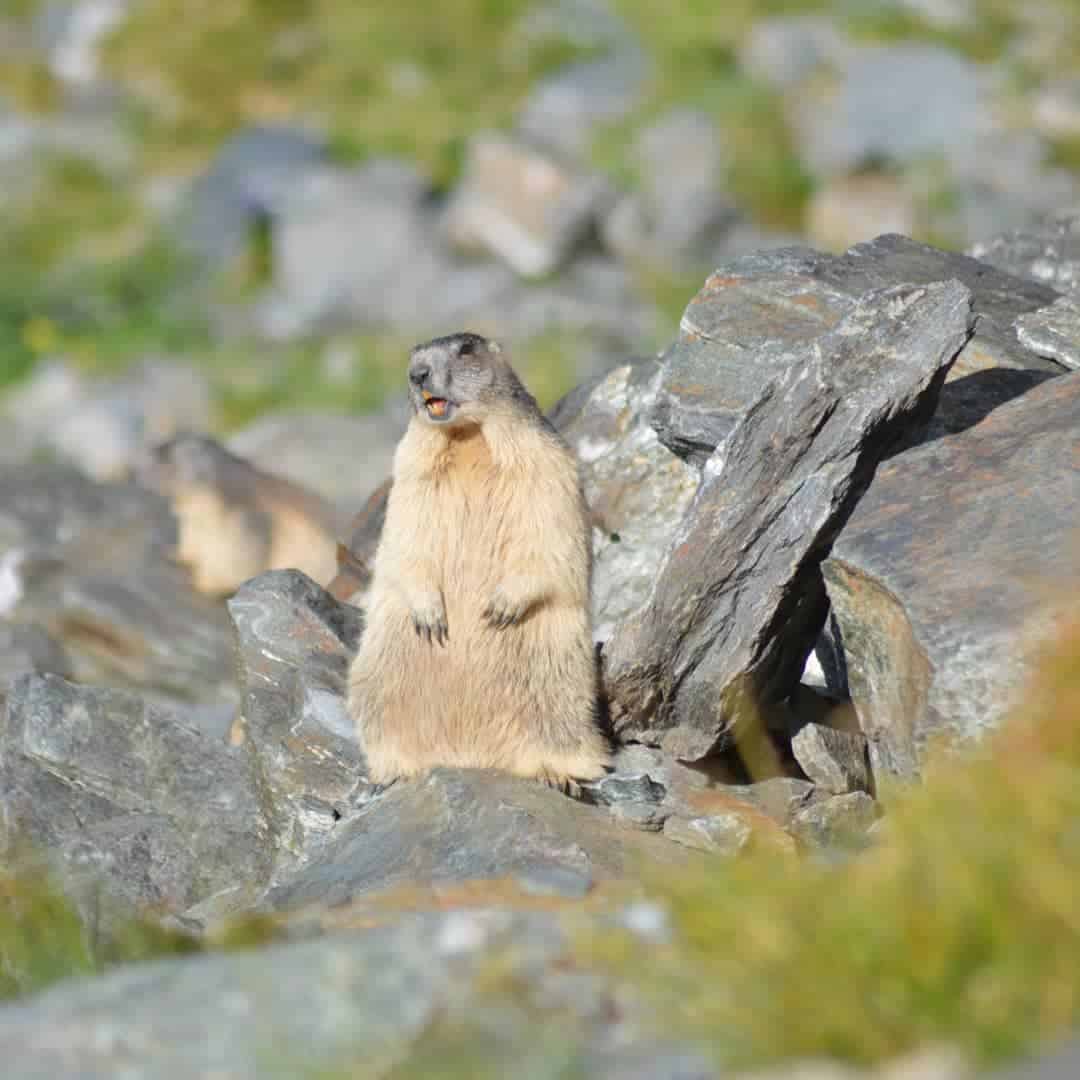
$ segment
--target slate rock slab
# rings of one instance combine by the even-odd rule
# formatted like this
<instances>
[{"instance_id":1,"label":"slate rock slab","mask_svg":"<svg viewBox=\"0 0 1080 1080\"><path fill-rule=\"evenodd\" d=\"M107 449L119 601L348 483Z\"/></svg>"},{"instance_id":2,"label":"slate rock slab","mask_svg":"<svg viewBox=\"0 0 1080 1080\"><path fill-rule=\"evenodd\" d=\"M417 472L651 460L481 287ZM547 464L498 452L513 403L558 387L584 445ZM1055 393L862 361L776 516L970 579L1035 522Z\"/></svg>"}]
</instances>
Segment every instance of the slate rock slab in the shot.
<instances>
[{"instance_id":1,"label":"slate rock slab","mask_svg":"<svg viewBox=\"0 0 1080 1080\"><path fill-rule=\"evenodd\" d=\"M554 420L579 459L585 496L593 517L593 600L594 636L597 641L607 641L619 621L638 609L647 600L657 568L698 485L698 472L661 444L647 419L661 375L658 365L653 361L619 366L580 394L573 408L565 404Z\"/></svg>"},{"instance_id":2,"label":"slate rock slab","mask_svg":"<svg viewBox=\"0 0 1080 1080\"><path fill-rule=\"evenodd\" d=\"M234 732L234 741L242 741L250 752L271 816L279 858L277 873L303 857L368 791L363 754L345 703L347 669L358 643L362 622L358 609L338 602L298 570L278 570L264 573L244 584L227 603L236 631L242 699L240 721Z\"/></svg>"},{"instance_id":3,"label":"slate rock slab","mask_svg":"<svg viewBox=\"0 0 1080 1080\"><path fill-rule=\"evenodd\" d=\"M334 837L290 880L270 890L262 905L271 910L291 909L308 903L339 904L365 893L405 883L419 884L511 877L530 890L572 896L582 896L596 881L630 874L637 860L647 859L655 866L679 866L686 856L680 849L650 834L618 827L604 809L583 805L542 784L493 771L440 768L417 780L398 781L350 820L341 822Z\"/></svg>"},{"instance_id":4,"label":"slate rock slab","mask_svg":"<svg viewBox=\"0 0 1080 1080\"><path fill-rule=\"evenodd\" d=\"M88 902L100 886L111 906L121 913L143 908L176 912L225 888L253 899L270 870L269 831L248 757L207 736L179 713L150 703L127 691L74 685L55 675L18 676L0 713L0 847L25 839L56 861L81 901Z\"/></svg>"},{"instance_id":5,"label":"slate rock slab","mask_svg":"<svg viewBox=\"0 0 1080 1080\"><path fill-rule=\"evenodd\" d=\"M701 486L680 527L646 609L622 623L604 650L607 689L616 730L621 737L657 744L680 759L698 760L730 743L738 731L756 723L758 706L791 693L825 618L825 599L817 568L882 459L905 433L931 413L948 369L972 330L971 293L957 282L887 289L868 294L811 351L762 391L715 458L705 465Z\"/></svg>"},{"instance_id":6,"label":"slate rock slab","mask_svg":"<svg viewBox=\"0 0 1080 1080\"><path fill-rule=\"evenodd\" d=\"M991 414L970 431L909 451L884 464L822 567L844 644L852 700L869 744L874 773L911 777L918 774L929 742L934 735L967 743L998 724L1028 672L1028 652L1053 623L1056 597L1072 596L1080 544L1080 372L1052 380Z\"/></svg>"},{"instance_id":7,"label":"slate rock slab","mask_svg":"<svg viewBox=\"0 0 1080 1080\"><path fill-rule=\"evenodd\" d=\"M1018 342L1013 324L1018 315L1045 307L1059 297L1054 290L996 270L973 259L920 244L900 235L884 235L835 257L806 248L787 248L735 257L718 266L683 314L678 341L664 354L665 371L651 419L663 444L699 466L722 443L768 381L802 360L807 350L846 315L866 290L957 279L971 291L978 320L975 332L955 362L928 435L935 436L970 426L998 404L1011 399L1063 367L1026 349Z\"/></svg>"},{"instance_id":8,"label":"slate rock slab","mask_svg":"<svg viewBox=\"0 0 1080 1080\"><path fill-rule=\"evenodd\" d=\"M968 252L979 260L1007 273L1048 286L1061 293L1074 294L1080 291L1080 211L1073 210L1045 216L1025 228L1013 229L974 243Z\"/></svg>"},{"instance_id":9,"label":"slate rock slab","mask_svg":"<svg viewBox=\"0 0 1080 1080\"><path fill-rule=\"evenodd\" d=\"M1051 359L1071 370L1080 369L1080 305L1070 296L1060 298L1048 307L1019 316L1015 323L1017 337L1021 344L1035 354Z\"/></svg>"}]
</instances>

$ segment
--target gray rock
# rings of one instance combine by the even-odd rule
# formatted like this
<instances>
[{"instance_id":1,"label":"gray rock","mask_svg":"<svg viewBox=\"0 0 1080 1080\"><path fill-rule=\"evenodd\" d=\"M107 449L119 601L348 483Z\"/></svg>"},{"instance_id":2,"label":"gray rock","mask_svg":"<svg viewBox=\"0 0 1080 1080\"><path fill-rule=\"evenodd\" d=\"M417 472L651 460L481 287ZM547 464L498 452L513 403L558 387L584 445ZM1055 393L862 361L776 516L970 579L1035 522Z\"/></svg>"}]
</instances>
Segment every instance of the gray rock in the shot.
<instances>
[{"instance_id":1,"label":"gray rock","mask_svg":"<svg viewBox=\"0 0 1080 1080\"><path fill-rule=\"evenodd\" d=\"M114 480L126 477L147 448L184 430L207 430L214 416L209 382L201 371L174 361L147 359L117 379L87 379L63 361L43 365L5 401L5 414L17 420L22 433L28 438L30 452L46 453L76 465L97 480Z\"/></svg>"},{"instance_id":2,"label":"gray rock","mask_svg":"<svg viewBox=\"0 0 1080 1080\"><path fill-rule=\"evenodd\" d=\"M1028 652L1053 623L1054 599L1067 596L1076 571L1073 535L1080 510L1080 473L1075 464L1076 433L1080 422L1080 373L1071 373L1049 381L997 410L971 430L907 452L882 465L823 568L832 606L841 628L853 701L869 745L875 775L917 776L930 739L972 741L999 722L1029 671Z\"/></svg>"},{"instance_id":3,"label":"gray rock","mask_svg":"<svg viewBox=\"0 0 1080 1080\"><path fill-rule=\"evenodd\" d=\"M1045 217L1025 228L1014 229L975 243L968 252L977 259L1010 274L1039 283L1065 294L1080 292L1080 212L1072 210ZM1053 302L1057 297L1051 295L1041 307Z\"/></svg>"},{"instance_id":4,"label":"gray rock","mask_svg":"<svg viewBox=\"0 0 1080 1080\"><path fill-rule=\"evenodd\" d=\"M550 911L517 912L490 909L379 914L365 918L363 926L325 939L163 961L116 969L96 979L73 980L26 1001L0 1008L0 1048L9 1080L67 1076L90 1080L136 1075L168 1079L252 1080L357 1069L372 1076L445 1064L447 1050L466 1040L468 1059L485 1073L551 1080L568 1075L659 1080L704 1080L716 1074L695 1046L656 1040L643 1005L607 978L588 970L568 971L563 961L575 933L594 932L605 924L599 916L572 922ZM483 991L485 972L502 972L521 993L497 996Z\"/></svg>"},{"instance_id":5,"label":"gray rock","mask_svg":"<svg viewBox=\"0 0 1080 1080\"><path fill-rule=\"evenodd\" d=\"M648 833L619 827L606 810L586 806L538 783L491 771L440 769L413 781L399 781L350 819L341 821L334 835L293 878L270 890L263 902L270 909L290 909L312 902L333 906L365 893L397 885L512 878L532 889L574 896L583 895L594 882L632 873L636 859L649 859L656 865L672 867L683 864L681 850Z\"/></svg>"},{"instance_id":6,"label":"gray rock","mask_svg":"<svg viewBox=\"0 0 1080 1080\"><path fill-rule=\"evenodd\" d=\"M218 153L208 171L193 184L176 224L183 244L216 267L228 264L247 251L255 228L260 222L272 222L304 176L326 162L326 149L324 141L304 132L284 127L265 126L250 128L231 138Z\"/></svg>"},{"instance_id":7,"label":"gray rock","mask_svg":"<svg viewBox=\"0 0 1080 1080\"><path fill-rule=\"evenodd\" d=\"M593 594L594 637L599 641L607 640L620 620L635 612L648 597L657 568L698 485L698 473L660 444L647 419L660 373L655 362L621 366L594 384L579 401L575 416L565 410L559 428L581 461L584 490L593 518L594 579Z\"/></svg>"},{"instance_id":8,"label":"gray rock","mask_svg":"<svg viewBox=\"0 0 1080 1080\"><path fill-rule=\"evenodd\" d=\"M684 107L671 110L643 132L637 142L636 151L640 177L640 191L622 198L603 222L602 235L608 247L623 259L661 267L669 271L688 271L711 261L727 232L742 217L731 201L722 194L724 154L714 119L700 110Z\"/></svg>"},{"instance_id":9,"label":"gray rock","mask_svg":"<svg viewBox=\"0 0 1080 1080\"><path fill-rule=\"evenodd\" d=\"M650 68L647 56L635 44L624 40L619 47L605 55L572 63L539 81L529 93L518 120L518 129L526 138L571 157L585 157L592 138L603 125L611 124L627 116L641 101L646 91Z\"/></svg>"},{"instance_id":10,"label":"gray rock","mask_svg":"<svg viewBox=\"0 0 1080 1080\"><path fill-rule=\"evenodd\" d=\"M797 839L810 846L830 847L854 845L865 841L867 831L877 819L878 811L876 802L865 792L857 791L814 802L798 812L792 822L792 830Z\"/></svg>"},{"instance_id":11,"label":"gray rock","mask_svg":"<svg viewBox=\"0 0 1080 1080\"><path fill-rule=\"evenodd\" d=\"M337 602L299 571L280 570L262 574L243 585L227 603L236 631L242 696L241 717L233 742L243 741L250 751L270 813L278 854L278 873L287 873L368 794L363 754L345 704L346 674L362 628L358 609Z\"/></svg>"},{"instance_id":12,"label":"gray rock","mask_svg":"<svg viewBox=\"0 0 1080 1080\"><path fill-rule=\"evenodd\" d=\"M879 463L905 433L931 415L948 368L972 332L971 293L957 282L870 292L821 340L803 363L792 367L763 390L721 450L705 467L700 488L677 533L646 609L622 623L604 648L607 690L618 734L659 745L681 759L698 760L728 743L736 730L754 725L758 708L787 696L796 683L826 615L817 568Z\"/></svg>"},{"instance_id":13,"label":"gray rock","mask_svg":"<svg viewBox=\"0 0 1080 1080\"><path fill-rule=\"evenodd\" d=\"M950 239L956 246L965 246L988 235L1010 229L1025 229L1045 214L1076 203L1080 191L1074 174L1053 164L1051 145L1033 131L991 130L979 135L963 159L953 164L944 185L939 166L935 177L932 163L909 171L909 183L917 189L944 194L946 198L931 198L924 204L925 228Z\"/></svg>"},{"instance_id":14,"label":"gray rock","mask_svg":"<svg viewBox=\"0 0 1080 1080\"><path fill-rule=\"evenodd\" d=\"M801 159L820 175L851 172L872 163L909 164L929 155L960 162L970 153L978 134L993 127L994 84L990 72L941 45L908 42L858 49L846 63L835 88L823 94L799 93L792 103L792 124Z\"/></svg>"},{"instance_id":15,"label":"gray rock","mask_svg":"<svg viewBox=\"0 0 1080 1080\"><path fill-rule=\"evenodd\" d=\"M800 248L741 256L719 266L687 308L681 323L679 341L665 354L665 372L652 417L662 443L694 462L702 463L727 436L767 381L800 361L823 333L833 328L864 291L907 283L923 284L955 278L971 290L977 319L975 334L955 361L927 436L934 437L970 426L997 405L1016 396L1062 367L1021 347L1012 326L1017 316L1052 304L1058 293L993 270L971 258L941 251L900 236L884 236L854 247L840 257Z\"/></svg>"},{"instance_id":16,"label":"gray rock","mask_svg":"<svg viewBox=\"0 0 1080 1080\"><path fill-rule=\"evenodd\" d=\"M61 645L40 627L33 624L27 624L0 622L0 708L7 689L16 676L32 672L56 674L67 678L70 674L70 663Z\"/></svg>"},{"instance_id":17,"label":"gray rock","mask_svg":"<svg viewBox=\"0 0 1080 1080\"><path fill-rule=\"evenodd\" d=\"M186 573L170 562L176 543L175 523L163 499L132 486L96 484L72 469L59 466L29 465L0 472L0 606L15 621L37 623L62 645L69 658L72 674L81 681L120 684L158 692L178 700L227 701L236 698L229 625L224 609L195 592Z\"/></svg>"},{"instance_id":18,"label":"gray rock","mask_svg":"<svg viewBox=\"0 0 1080 1080\"><path fill-rule=\"evenodd\" d=\"M815 15L795 15L764 18L755 21L738 53L738 60L743 70L753 78L782 90L796 87L821 67L838 68L846 64L855 47L831 18Z\"/></svg>"},{"instance_id":19,"label":"gray rock","mask_svg":"<svg viewBox=\"0 0 1080 1080\"><path fill-rule=\"evenodd\" d=\"M1069 369L1080 369L1080 305L1070 297L1062 297L1048 307L1019 316L1015 322L1017 338L1023 346L1036 355L1051 359Z\"/></svg>"},{"instance_id":20,"label":"gray rock","mask_svg":"<svg viewBox=\"0 0 1080 1080\"><path fill-rule=\"evenodd\" d=\"M268 413L234 434L226 441L230 450L261 468L299 484L350 511L359 509L390 472L394 449L405 429L407 421L404 402L393 402L382 412L362 417L324 411L287 411Z\"/></svg>"},{"instance_id":21,"label":"gray rock","mask_svg":"<svg viewBox=\"0 0 1080 1080\"><path fill-rule=\"evenodd\" d=\"M81 89L91 86L102 79L100 48L107 36L125 20L132 5L130 0L75 0L75 2L45 4L35 23L35 36L38 45L45 53L49 70L54 77L74 88Z\"/></svg>"},{"instance_id":22,"label":"gray rock","mask_svg":"<svg viewBox=\"0 0 1080 1080\"><path fill-rule=\"evenodd\" d=\"M734 855L746 849L750 842L753 832L745 817L736 813L729 813L689 819L669 817L664 824L664 836L668 839L692 848L720 855Z\"/></svg>"},{"instance_id":23,"label":"gray rock","mask_svg":"<svg viewBox=\"0 0 1080 1080\"><path fill-rule=\"evenodd\" d=\"M792 750L799 765L810 779L821 788L833 794L844 794L855 791L869 792L872 788L868 765L866 740L863 736L830 728L812 722L801 729L792 740Z\"/></svg>"},{"instance_id":24,"label":"gray rock","mask_svg":"<svg viewBox=\"0 0 1080 1080\"><path fill-rule=\"evenodd\" d=\"M73 685L54 675L22 675L11 686L6 710L0 709L0 815L4 845L26 838L57 861L83 906L97 904L96 889L101 888L108 903L123 912L148 908L174 913L221 890L229 889L253 899L270 870L269 828L256 794L255 778L247 757L187 724L180 713L149 704L137 695L119 690Z\"/></svg>"},{"instance_id":25,"label":"gray rock","mask_svg":"<svg viewBox=\"0 0 1080 1080\"><path fill-rule=\"evenodd\" d=\"M536 146L498 134L477 135L470 142L462 180L445 212L444 229L453 243L467 251L485 251L503 260L520 275L529 277L547 275L563 264L599 216L602 206L609 198L606 184L599 178L584 173Z\"/></svg>"},{"instance_id":26,"label":"gray rock","mask_svg":"<svg viewBox=\"0 0 1080 1080\"><path fill-rule=\"evenodd\" d=\"M286 339L347 320L375 326L387 324L386 302L410 264L428 249L431 227L421 207L427 184L412 167L392 160L378 159L352 170L324 166L308 168L295 182L287 198L282 198L272 221L273 288L260 306L259 329L268 337Z\"/></svg>"}]
</instances>

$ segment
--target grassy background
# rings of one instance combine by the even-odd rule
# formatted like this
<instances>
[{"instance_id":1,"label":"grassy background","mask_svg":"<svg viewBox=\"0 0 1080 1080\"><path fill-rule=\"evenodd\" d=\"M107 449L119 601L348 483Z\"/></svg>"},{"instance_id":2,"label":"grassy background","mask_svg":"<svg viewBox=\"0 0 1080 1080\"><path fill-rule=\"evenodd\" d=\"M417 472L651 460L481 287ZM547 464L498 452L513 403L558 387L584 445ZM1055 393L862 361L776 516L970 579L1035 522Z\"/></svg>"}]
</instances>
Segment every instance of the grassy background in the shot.
<instances>
[{"instance_id":1,"label":"grassy background","mask_svg":"<svg viewBox=\"0 0 1080 1080\"><path fill-rule=\"evenodd\" d=\"M205 305L177 303L186 271L136 195L153 178L197 175L227 136L249 124L268 121L309 125L328 134L336 156L348 162L387 152L412 158L444 189L457 179L466 139L480 129L508 126L535 80L596 46L522 32L522 17L535 6L531 0L449 0L434 6L420 0L359 4L351 0L149 0L114 34L104 51L107 68L132 94L125 122L136 137L136 161L123 175L107 175L84 162L61 158L44 165L29 194L8 199L0 209L0 388L25 375L41 355L62 353L90 371L117 371L148 350L184 354L213 374L225 428L289 401L348 409L377 408L388 386L396 386L405 341L378 334L355 334L344 342L363 358L349 385L326 379L318 364L322 341L279 349L240 341L223 346L207 323ZM983 60L1005 57L1021 21L1021 7L1010 0L977 0L978 19L968 31L942 31L888 5L831 0L671 0L617 0L612 4L646 46L655 66L643 101L630 117L599 132L592 152L597 165L629 185L635 180L631 148L636 132L673 103L698 104L715 116L731 155L726 183L739 203L762 224L797 229L813 184L794 153L777 96L739 71L735 50L756 17L830 9L851 33L867 40L936 39ZM0 62L0 88L26 108L49 113L64 96L40 61L24 50ZM528 349L520 362L546 405L567 388L574 365L553 363L561 343L548 340ZM654 348L667 341L698 282L641 273L641 287L665 314ZM1069 0L1054 0L1068 16L1056 38L1062 64L1080 58L1080 17ZM45 0L12 0L15 16L30 20ZM1039 74L1010 59L1006 68L1019 85ZM1069 165L1080 159L1075 146L1064 142L1055 151Z\"/></svg>"}]
</instances>

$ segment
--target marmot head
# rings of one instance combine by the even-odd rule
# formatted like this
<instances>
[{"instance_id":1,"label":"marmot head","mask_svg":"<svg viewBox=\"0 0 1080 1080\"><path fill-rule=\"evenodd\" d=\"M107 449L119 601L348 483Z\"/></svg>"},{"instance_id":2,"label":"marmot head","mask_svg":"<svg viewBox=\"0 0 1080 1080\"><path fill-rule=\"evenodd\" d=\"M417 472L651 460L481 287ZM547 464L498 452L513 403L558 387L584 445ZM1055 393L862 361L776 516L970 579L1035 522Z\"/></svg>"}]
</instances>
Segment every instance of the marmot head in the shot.
<instances>
[{"instance_id":1,"label":"marmot head","mask_svg":"<svg viewBox=\"0 0 1080 1080\"><path fill-rule=\"evenodd\" d=\"M521 407L536 409L535 403L509 365L499 344L474 333L460 332L417 345L411 352L408 373L410 400L417 415L433 425L452 427L479 423L496 408Z\"/></svg>"},{"instance_id":2,"label":"marmot head","mask_svg":"<svg viewBox=\"0 0 1080 1080\"><path fill-rule=\"evenodd\" d=\"M161 494L174 494L179 487L210 484L215 481L220 460L224 453L223 448L209 437L192 433L182 433L147 450L136 466L136 481L145 487Z\"/></svg>"}]
</instances>

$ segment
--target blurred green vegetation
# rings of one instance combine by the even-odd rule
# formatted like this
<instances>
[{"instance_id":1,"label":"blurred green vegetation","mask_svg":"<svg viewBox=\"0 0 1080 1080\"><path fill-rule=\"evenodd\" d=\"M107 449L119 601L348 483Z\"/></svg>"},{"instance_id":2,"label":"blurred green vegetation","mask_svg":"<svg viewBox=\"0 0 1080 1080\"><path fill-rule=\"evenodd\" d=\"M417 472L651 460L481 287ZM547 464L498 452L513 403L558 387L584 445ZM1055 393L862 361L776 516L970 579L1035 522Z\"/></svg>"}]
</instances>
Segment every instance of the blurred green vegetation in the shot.
<instances>
[{"instance_id":1,"label":"blurred green vegetation","mask_svg":"<svg viewBox=\"0 0 1080 1080\"><path fill-rule=\"evenodd\" d=\"M382 334L356 335L355 350L365 358L352 383L326 379L319 370L320 341L280 348L243 341L221 345L205 294L184 303L185 266L153 223L140 194L152 180L190 177L202 170L226 137L252 123L287 122L324 131L336 156L352 162L385 152L415 159L440 189L456 181L467 137L480 129L508 127L536 79L600 47L525 25L542 0L398 0L394 3L356 3L351 0L150 0L136 6L103 48L106 67L130 91L125 114L136 140L134 164L116 176L63 156L43 166L26 191L5 194L0 216L0 388L25 375L42 353L61 351L89 370L116 371L142 352L159 350L196 359L221 387L221 425L228 426L286 401L353 409L377 407L387 386L396 386L405 342ZM597 133L594 163L625 183L634 183L636 133L674 103L698 105L715 117L728 151L727 187L759 223L797 229L813 184L793 149L778 96L740 71L735 51L755 20L772 15L831 11L853 35L863 40L935 39L981 60L1001 60L1018 84L1031 77L1030 64L1011 49L1025 15L1013 0L975 0L977 17L963 29L941 29L897 4L848 0L672 0L611 0L651 56L651 75L643 100L631 115ZM32 50L7 51L0 66L0 89L24 108L48 113L64 101L64 93ZM679 314L700 283L696 278L670 279L641 269L640 284L665 317L655 340L642 345L661 348L675 331ZM553 339L537 343L518 359L546 404L567 388L574 371ZM1080 22L1070 0L1050 0L1064 15L1054 48L1063 60L1080 59ZM8 0L8 17L29 21L46 8L45 0ZM1075 168L1076 148L1064 142L1055 149L1059 163Z\"/></svg>"}]
</instances>

